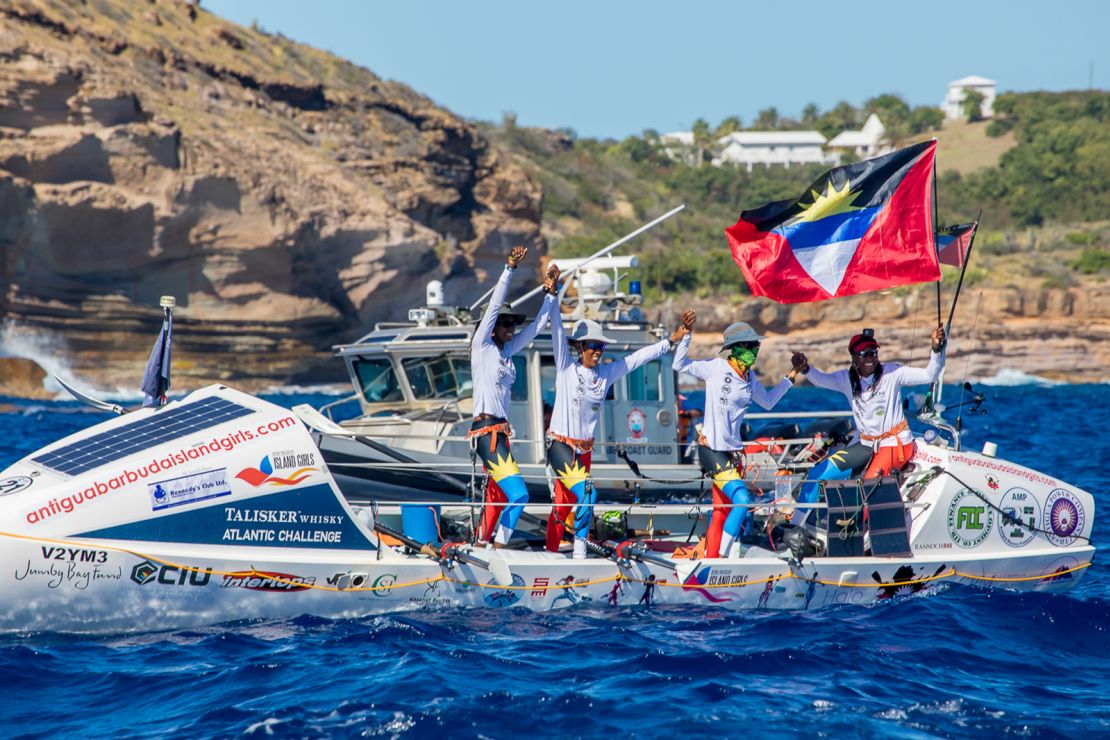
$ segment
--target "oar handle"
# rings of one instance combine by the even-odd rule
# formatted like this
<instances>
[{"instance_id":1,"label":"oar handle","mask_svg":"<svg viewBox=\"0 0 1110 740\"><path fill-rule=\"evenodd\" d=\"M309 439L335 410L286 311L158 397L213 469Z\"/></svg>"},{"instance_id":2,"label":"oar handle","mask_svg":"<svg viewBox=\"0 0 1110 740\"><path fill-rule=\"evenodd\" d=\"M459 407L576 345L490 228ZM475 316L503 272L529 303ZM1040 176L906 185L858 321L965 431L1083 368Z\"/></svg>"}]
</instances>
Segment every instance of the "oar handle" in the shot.
<instances>
[{"instance_id":1,"label":"oar handle","mask_svg":"<svg viewBox=\"0 0 1110 740\"><path fill-rule=\"evenodd\" d=\"M467 564L476 566L488 571L490 570L490 563L486 560L475 556L462 550L459 544L454 544L445 546L442 552L446 556Z\"/></svg>"},{"instance_id":2,"label":"oar handle","mask_svg":"<svg viewBox=\"0 0 1110 740\"><path fill-rule=\"evenodd\" d=\"M607 541L603 544L608 547L619 557L633 559L643 562L651 563L674 570L675 564L673 560L655 554L649 551L643 543L628 541L621 543Z\"/></svg>"},{"instance_id":3,"label":"oar handle","mask_svg":"<svg viewBox=\"0 0 1110 740\"><path fill-rule=\"evenodd\" d=\"M674 565L673 561L649 552L644 544L630 541L619 543L609 540L598 542L589 539L585 539L587 550L598 556L616 561L627 558L653 563L673 570ZM534 524L547 524L544 520L534 515L524 512L520 518ZM565 538L568 533L564 533Z\"/></svg>"},{"instance_id":4,"label":"oar handle","mask_svg":"<svg viewBox=\"0 0 1110 740\"><path fill-rule=\"evenodd\" d=\"M425 543L416 540L406 535L401 532L379 522L375 520L374 527L375 531L398 540L403 544L413 550L439 562L444 562L444 557L430 555L426 550L429 546Z\"/></svg>"}]
</instances>

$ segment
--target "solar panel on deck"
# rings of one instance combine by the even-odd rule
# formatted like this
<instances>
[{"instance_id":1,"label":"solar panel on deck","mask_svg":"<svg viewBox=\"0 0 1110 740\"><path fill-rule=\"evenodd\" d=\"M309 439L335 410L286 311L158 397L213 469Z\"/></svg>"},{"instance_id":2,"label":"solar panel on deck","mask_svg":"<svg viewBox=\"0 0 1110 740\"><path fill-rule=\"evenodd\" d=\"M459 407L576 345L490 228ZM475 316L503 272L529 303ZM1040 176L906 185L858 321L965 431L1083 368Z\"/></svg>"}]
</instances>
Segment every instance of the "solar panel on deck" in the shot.
<instances>
[{"instance_id":1,"label":"solar panel on deck","mask_svg":"<svg viewBox=\"0 0 1110 740\"><path fill-rule=\"evenodd\" d=\"M224 422L251 414L254 410L218 397L210 397L199 401L163 410L138 423L115 428L51 451L31 459L37 463L67 475L76 475L161 444L217 425Z\"/></svg>"}]
</instances>

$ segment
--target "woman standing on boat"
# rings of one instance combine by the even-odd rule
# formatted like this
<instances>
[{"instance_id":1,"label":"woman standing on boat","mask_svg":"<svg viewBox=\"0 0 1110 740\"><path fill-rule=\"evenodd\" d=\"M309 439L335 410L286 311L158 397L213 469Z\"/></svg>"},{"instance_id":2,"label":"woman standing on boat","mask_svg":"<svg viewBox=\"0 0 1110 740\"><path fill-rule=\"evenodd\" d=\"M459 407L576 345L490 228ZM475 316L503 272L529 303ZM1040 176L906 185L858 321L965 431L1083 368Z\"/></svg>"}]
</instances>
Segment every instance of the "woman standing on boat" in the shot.
<instances>
[{"instance_id":1,"label":"woman standing on boat","mask_svg":"<svg viewBox=\"0 0 1110 740\"><path fill-rule=\"evenodd\" d=\"M556 370L556 392L554 408L547 436L547 461L557 477L555 485L555 503L547 526L547 548L557 552L570 514L574 512L574 559L586 558L586 546L596 492L589 478L596 423L609 388L623 376L666 354L688 331L681 325L669 337L609 363L601 363L605 346L614 341L604 334L600 323L590 320L580 320L575 323L569 341L575 343L579 357L577 362L571 355L558 304L551 303L552 340Z\"/></svg>"},{"instance_id":2,"label":"woman standing on boat","mask_svg":"<svg viewBox=\"0 0 1110 740\"><path fill-rule=\"evenodd\" d=\"M468 434L491 479L487 492L487 503L491 500L503 505L487 506L483 514L482 539L488 541L497 527L493 540L494 547L505 547L512 535L528 497L527 488L509 447L510 426L507 419L512 386L517 378L512 356L528 345L547 322L553 297L549 289L542 308L532 323L518 335L515 329L526 321L523 315L513 313L504 301L515 269L525 257L528 248L517 246L508 253L507 264L494 288L481 320L475 331L471 352L474 421Z\"/></svg>"},{"instance_id":3,"label":"woman standing on boat","mask_svg":"<svg viewBox=\"0 0 1110 740\"><path fill-rule=\"evenodd\" d=\"M734 544L739 538L748 515L749 494L743 480L741 426L748 407L753 400L766 410L771 410L792 386L801 369L801 363L796 363L790 373L771 389L765 388L759 381L753 367L759 352L762 337L745 322L732 323L724 332L721 352L729 352L728 357L695 361L687 358L692 334L688 333L677 346L672 369L703 379L705 386L705 413L701 434L698 440L698 460L704 474L711 478L714 505L706 540L705 558L729 557ZM691 331L697 315L689 311L683 317L684 326Z\"/></svg>"},{"instance_id":4,"label":"woman standing on boat","mask_svg":"<svg viewBox=\"0 0 1110 740\"><path fill-rule=\"evenodd\" d=\"M872 456L864 477L871 478L903 469L916 452L916 446L903 414L900 391L902 387L935 383L944 366L945 332L943 326L938 324L931 334L931 354L927 368L913 368L894 363L880 363L878 354L879 346L872 329L864 329L850 340L848 347L852 363L848 369L827 373L810 367L804 353L794 353L792 361L816 386L841 392L850 402L855 424L862 442L872 449Z\"/></svg>"}]
</instances>

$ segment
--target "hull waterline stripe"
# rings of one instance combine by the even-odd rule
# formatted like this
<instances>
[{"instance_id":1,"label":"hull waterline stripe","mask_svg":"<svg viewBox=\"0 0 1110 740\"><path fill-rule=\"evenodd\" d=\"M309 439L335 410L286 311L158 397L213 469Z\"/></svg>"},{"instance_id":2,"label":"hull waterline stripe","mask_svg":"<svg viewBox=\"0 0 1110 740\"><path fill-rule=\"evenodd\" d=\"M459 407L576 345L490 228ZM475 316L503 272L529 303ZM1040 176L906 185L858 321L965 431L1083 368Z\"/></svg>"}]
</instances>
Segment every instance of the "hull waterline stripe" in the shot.
<instances>
[{"instance_id":1,"label":"hull waterline stripe","mask_svg":"<svg viewBox=\"0 0 1110 740\"><path fill-rule=\"evenodd\" d=\"M773 583L783 580L794 580L826 586L849 588L879 588L920 584L956 577L979 581L1013 583L1055 579L1091 567L1094 559L1071 568L1052 573L1027 576L981 576L962 572L955 568L937 574L916 579L869 583L846 583L807 578L793 572L745 582L745 586ZM403 583L342 589L335 587L301 583L274 577L268 573L258 572L252 567L250 575L268 576L275 582L304 588L335 592L385 591L428 584L441 581L497 590L536 590L534 585L500 585L495 582L481 583L451 578L445 575ZM619 581L668 587L691 588L690 584L628 577L619 572L613 576L565 585L553 584L547 590L558 590ZM216 571L183 565L128 549L97 543L95 547L131 555L189 572L209 572L214 575L227 576L243 576L245 571ZM88 548L90 543L0 532L0 536L23 540ZM697 585L698 589L737 588L735 583Z\"/></svg>"}]
</instances>

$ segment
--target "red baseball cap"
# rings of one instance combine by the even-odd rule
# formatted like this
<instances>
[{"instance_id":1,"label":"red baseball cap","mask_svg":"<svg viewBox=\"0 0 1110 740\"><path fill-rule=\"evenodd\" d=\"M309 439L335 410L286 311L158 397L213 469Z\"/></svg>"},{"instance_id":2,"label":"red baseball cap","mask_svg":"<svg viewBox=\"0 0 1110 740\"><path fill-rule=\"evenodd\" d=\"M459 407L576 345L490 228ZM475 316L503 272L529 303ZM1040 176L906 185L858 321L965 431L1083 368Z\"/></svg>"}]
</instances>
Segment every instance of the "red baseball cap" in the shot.
<instances>
[{"instance_id":1,"label":"red baseball cap","mask_svg":"<svg viewBox=\"0 0 1110 740\"><path fill-rule=\"evenodd\" d=\"M873 336L866 336L863 334L858 334L853 336L849 343L849 351L854 354L867 349L878 349L880 345Z\"/></svg>"}]
</instances>

